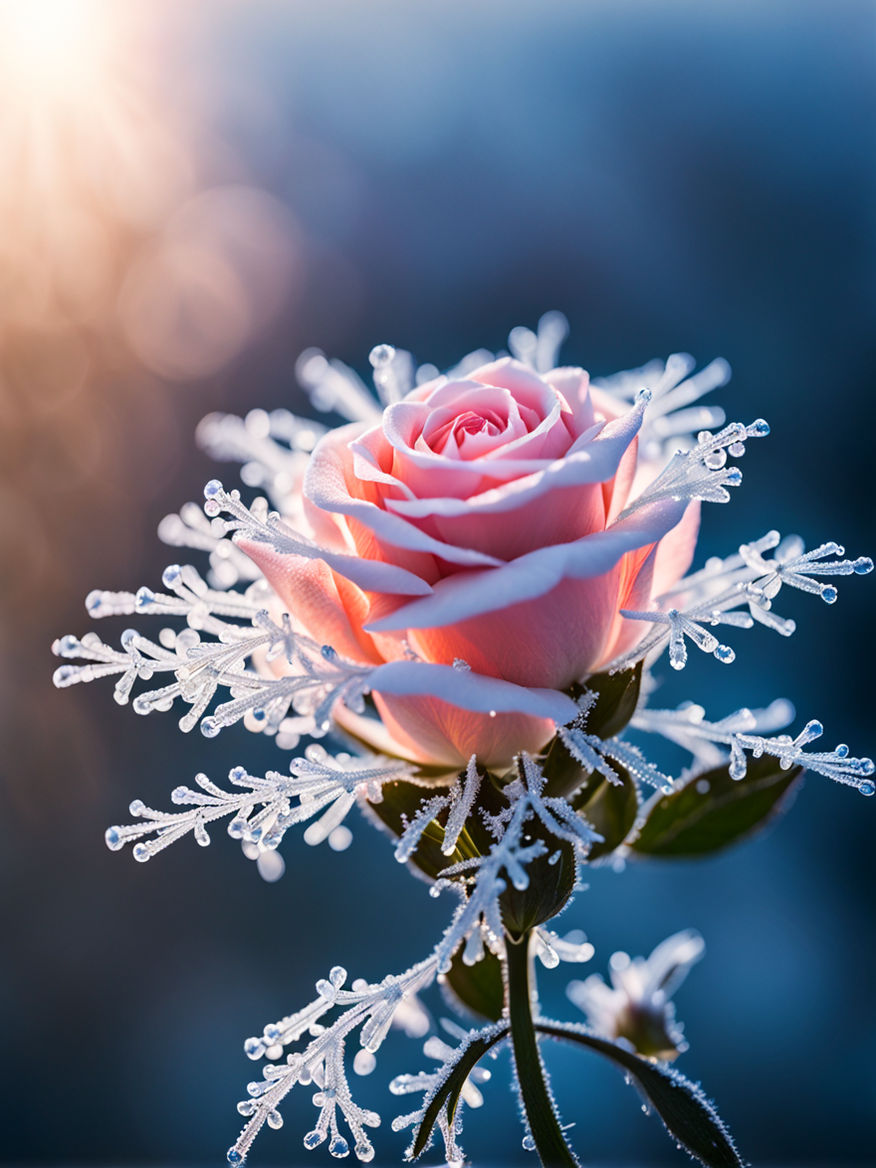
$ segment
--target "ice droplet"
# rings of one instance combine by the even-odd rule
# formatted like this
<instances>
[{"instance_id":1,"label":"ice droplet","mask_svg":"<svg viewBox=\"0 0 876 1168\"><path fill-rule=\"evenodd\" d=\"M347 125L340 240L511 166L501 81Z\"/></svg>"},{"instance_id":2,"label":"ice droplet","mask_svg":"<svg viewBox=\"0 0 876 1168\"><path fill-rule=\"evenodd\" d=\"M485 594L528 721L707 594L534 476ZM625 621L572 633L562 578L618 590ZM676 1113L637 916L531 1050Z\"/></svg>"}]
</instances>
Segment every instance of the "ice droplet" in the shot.
<instances>
[{"instance_id":1,"label":"ice droplet","mask_svg":"<svg viewBox=\"0 0 876 1168\"><path fill-rule=\"evenodd\" d=\"M353 1061L353 1067L354 1071L357 1075L364 1076L369 1075L374 1069L376 1065L376 1059L373 1053L364 1049L360 1049L356 1054Z\"/></svg>"},{"instance_id":2,"label":"ice droplet","mask_svg":"<svg viewBox=\"0 0 876 1168\"><path fill-rule=\"evenodd\" d=\"M536 1147L535 1140L531 1134L526 1134L522 1140L522 1148L527 1151L535 1151Z\"/></svg>"}]
</instances>

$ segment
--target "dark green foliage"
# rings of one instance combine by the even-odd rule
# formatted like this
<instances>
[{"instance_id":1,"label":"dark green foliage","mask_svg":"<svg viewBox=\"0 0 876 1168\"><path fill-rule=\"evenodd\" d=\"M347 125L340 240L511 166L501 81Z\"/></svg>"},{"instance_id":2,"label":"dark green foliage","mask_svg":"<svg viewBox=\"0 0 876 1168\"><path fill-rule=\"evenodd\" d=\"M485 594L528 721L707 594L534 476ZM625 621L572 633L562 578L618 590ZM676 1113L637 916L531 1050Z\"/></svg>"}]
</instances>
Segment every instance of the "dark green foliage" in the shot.
<instances>
[{"instance_id":1,"label":"dark green foliage","mask_svg":"<svg viewBox=\"0 0 876 1168\"><path fill-rule=\"evenodd\" d=\"M538 1023L537 1028L539 1032L554 1038L578 1043L608 1058L635 1082L647 1102L659 1115L671 1136L707 1168L742 1168L743 1162L735 1148L726 1128L713 1107L699 1088L667 1065L652 1062L614 1043L591 1034L582 1027L569 1027Z\"/></svg>"},{"instance_id":2,"label":"dark green foliage","mask_svg":"<svg viewBox=\"0 0 876 1168\"><path fill-rule=\"evenodd\" d=\"M749 760L746 778L739 780L731 779L727 766L713 769L690 780L683 788L655 799L647 810L645 822L630 845L634 853L645 856L680 858L701 856L723 849L761 828L787 805L791 794L799 784L803 771L799 766L784 770L774 756Z\"/></svg>"}]
</instances>

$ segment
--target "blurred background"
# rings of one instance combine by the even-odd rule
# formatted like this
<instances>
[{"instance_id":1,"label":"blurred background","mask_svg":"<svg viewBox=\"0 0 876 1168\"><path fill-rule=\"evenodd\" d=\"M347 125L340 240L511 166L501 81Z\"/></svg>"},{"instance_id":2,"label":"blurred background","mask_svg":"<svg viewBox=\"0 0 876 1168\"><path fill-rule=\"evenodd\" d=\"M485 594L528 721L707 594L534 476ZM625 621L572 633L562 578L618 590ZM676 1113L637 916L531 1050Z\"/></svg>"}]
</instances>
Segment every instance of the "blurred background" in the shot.
<instances>
[{"instance_id":1,"label":"blurred background","mask_svg":"<svg viewBox=\"0 0 876 1168\"><path fill-rule=\"evenodd\" d=\"M89 589L155 586L176 554L154 536L160 518L200 492L213 470L192 442L196 421L208 411L306 405L292 373L297 352L315 344L364 372L371 345L388 340L444 367L474 347L502 348L509 329L559 307L573 326L565 357L599 375L681 349L730 359L736 375L720 396L732 418L767 417L774 435L745 459L745 482L728 508L707 508L702 555L724 551L773 527L873 554L874 208L876 204L876 6L869 0L612 0L345 2L0 0L0 514L3 609L0 648L2 937L3 1157L9 1162L218 1163L241 1125L234 1108L251 1073L241 1040L305 1001L333 962L369 978L404 968L427 952L450 907L396 867L388 843L363 824L343 855L287 838L285 878L268 886L220 829L206 853L187 840L145 867L107 851L101 837L135 795L164 808L172 788L202 769L219 779L238 761L254 772L276 763L270 744L235 727L213 741L179 734L173 714L142 719L113 703L110 683L54 692L51 639L89 628L82 602ZM678 998L691 1047L680 1067L715 1096L746 1157L759 1164L873 1164L876 1016L873 1005L872 862L876 807L815 775L776 829L715 860L596 873L563 924L585 928L602 972L613 949L646 953L669 932L694 925L709 949ZM665 688L667 703L702 694L715 717L784 694L856 753L872 753L873 583L849 579L834 607L792 593L781 608L803 626L790 642L755 629L729 669L700 656ZM577 1148L590 1164L680 1163L679 1154L610 1067L558 1047L550 1062ZM469 1115L464 1146L478 1164L534 1163L522 1150L505 1066L498 1067L483 1112ZM252 1162L300 1164L312 1110L306 1089L287 1106L285 1130L260 1137ZM417 1049L395 1039L362 1094L383 1104L389 1075L427 1065ZM548 1010L570 1014L561 971L542 978ZM406 1139L389 1132L390 1100L378 1146L384 1163L398 1162Z\"/></svg>"}]
</instances>

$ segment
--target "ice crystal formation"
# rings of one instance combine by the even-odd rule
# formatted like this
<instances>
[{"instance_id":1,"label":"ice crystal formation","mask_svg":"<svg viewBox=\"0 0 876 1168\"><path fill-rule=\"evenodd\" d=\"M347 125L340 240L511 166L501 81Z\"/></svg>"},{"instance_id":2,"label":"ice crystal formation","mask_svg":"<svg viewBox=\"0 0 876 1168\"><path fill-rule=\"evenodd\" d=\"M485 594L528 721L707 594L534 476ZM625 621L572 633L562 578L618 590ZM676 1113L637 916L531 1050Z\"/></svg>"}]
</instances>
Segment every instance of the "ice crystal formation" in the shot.
<instances>
[{"instance_id":1,"label":"ice crystal formation","mask_svg":"<svg viewBox=\"0 0 876 1168\"><path fill-rule=\"evenodd\" d=\"M532 958L548 968L589 961L595 950L581 933L562 937L546 926L569 901L587 865L658 856L700 856L744 837L777 810L807 770L872 796L873 761L851 756L848 746L811 750L824 728L815 720L786 733L795 713L787 700L717 716L691 701L675 709L655 709L648 700L664 650L673 669L684 669L691 647L729 665L739 652L742 631L758 624L786 638L796 627L781 609L786 587L834 604L838 577L871 572L873 563L827 541L806 552L802 539L770 530L690 573L643 610L622 609L623 620L642 627L635 646L564 692L531 691L539 712L555 720L555 736L541 752L518 750L510 767L489 770L475 754L458 773L366 749L339 721L339 710L373 719L372 691L403 695L453 684L460 706L492 716L517 708L508 682L473 675L467 662L427 663L409 645L397 660L365 665L314 639L291 612L279 610L276 594L241 544L263 544L277 555L320 561L365 589L418 592L415 579L394 566L323 546L301 531L301 479L326 427L283 410L255 411L242 418L213 414L200 425L199 440L215 459L240 463L241 490L210 480L202 508L190 503L160 524L161 539L202 564L173 563L155 585L132 592L92 591L85 604L90 617L158 618L156 634L128 628L115 647L93 632L58 639L56 686L113 678L115 700L142 714L177 709L180 729L212 737L236 723L276 741L279 767L259 776L238 763L219 781L201 774L170 792L171 811L130 803L130 822L107 829L106 844L143 862L188 834L203 846L221 825L269 880L283 872L278 850L290 829L301 829L305 843L343 849L351 839L348 817L357 808L392 837L396 860L417 871L448 904L446 928L433 950L405 971L368 984L335 965L316 985L313 1001L245 1041L245 1053L264 1067L237 1108L246 1124L227 1154L231 1165L241 1165L262 1127L280 1128L283 1102L294 1086L307 1085L318 1115L303 1145L370 1162L379 1115L357 1104L348 1071L367 1075L393 1025L422 1041L428 1067L392 1078L392 1094L421 1096L391 1127L412 1132L407 1157L418 1158L439 1135L448 1164L462 1163L462 1110L481 1106L490 1060L510 1047L523 1124L522 1145L550 1164L577 1164L556 1108L542 1054L551 1040L582 1045L618 1066L679 1145L708 1166L742 1163L710 1101L669 1063L686 1047L669 998L704 948L692 931L667 939L647 958L612 957L610 986L597 975L571 981L567 994L589 1024L542 1018L534 988ZM742 478L738 460L770 431L765 421L727 423L722 410L700 399L728 381L729 368L719 359L697 373L689 356L678 355L594 383L639 425L640 452L656 470L635 487L618 523L665 500L725 503ZM298 374L317 409L377 422L385 409L438 372L383 344L371 353L375 394L348 368L311 350L299 361ZM512 357L540 373L553 369L566 329L562 316L548 313L536 331L514 328L508 341ZM420 998L438 981L475 1025L444 1020L442 1038ZM679 751L673 774L651 762L646 741L657 735ZM494 356L478 351L450 372L458 377Z\"/></svg>"}]
</instances>

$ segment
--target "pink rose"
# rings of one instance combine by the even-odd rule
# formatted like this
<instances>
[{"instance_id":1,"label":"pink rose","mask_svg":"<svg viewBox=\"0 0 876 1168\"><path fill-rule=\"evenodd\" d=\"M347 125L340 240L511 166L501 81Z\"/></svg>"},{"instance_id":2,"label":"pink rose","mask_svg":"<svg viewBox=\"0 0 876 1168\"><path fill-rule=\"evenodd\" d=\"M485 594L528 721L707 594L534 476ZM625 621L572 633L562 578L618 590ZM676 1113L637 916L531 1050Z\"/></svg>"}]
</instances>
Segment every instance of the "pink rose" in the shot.
<instances>
[{"instance_id":1,"label":"pink rose","mask_svg":"<svg viewBox=\"0 0 876 1168\"><path fill-rule=\"evenodd\" d=\"M374 698L382 723L336 708L337 721L379 749L427 763L460 766L475 752L487 766L506 762L520 750L538 751L575 708L560 692L634 646L645 629L619 615L619 608L641 609L684 574L693 555L699 508L673 499L652 503L621 519L634 479L648 474L636 459L643 404L629 409L590 386L586 371L561 367L541 377L509 357L485 365L461 379L436 378L385 409L378 424L355 422L328 433L315 448L303 485L303 511L313 539L328 552L324 561L279 554L265 543L241 542L301 628L352 661L384 666L375 677Z\"/></svg>"}]
</instances>

